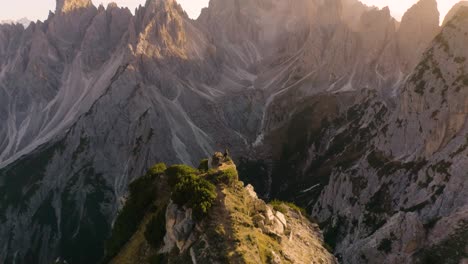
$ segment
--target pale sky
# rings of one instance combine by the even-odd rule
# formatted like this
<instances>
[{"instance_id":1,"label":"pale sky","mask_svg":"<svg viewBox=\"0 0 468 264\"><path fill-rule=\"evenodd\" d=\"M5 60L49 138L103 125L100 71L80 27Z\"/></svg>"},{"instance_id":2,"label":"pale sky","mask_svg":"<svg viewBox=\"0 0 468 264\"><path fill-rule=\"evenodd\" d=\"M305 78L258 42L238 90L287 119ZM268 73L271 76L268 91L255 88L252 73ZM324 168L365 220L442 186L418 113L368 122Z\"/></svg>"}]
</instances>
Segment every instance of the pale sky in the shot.
<instances>
[{"instance_id":1,"label":"pale sky","mask_svg":"<svg viewBox=\"0 0 468 264\"><path fill-rule=\"evenodd\" d=\"M12 19L15 20L25 17L31 20L43 20L47 18L49 10L55 10L55 0L0 0L0 20ZM392 15L398 20L400 20L405 11L414 4L418 0L360 0L366 4L372 6L382 7L389 6L392 12ZM202 8L208 5L209 0L177 0L192 18L197 18ZM145 0L93 0L96 6L102 3L106 5L110 2L115 2L120 6L128 6L132 12L139 4L144 5ZM445 15L455 3L459 2L459 0L438 0L439 10L441 13L441 23Z\"/></svg>"}]
</instances>

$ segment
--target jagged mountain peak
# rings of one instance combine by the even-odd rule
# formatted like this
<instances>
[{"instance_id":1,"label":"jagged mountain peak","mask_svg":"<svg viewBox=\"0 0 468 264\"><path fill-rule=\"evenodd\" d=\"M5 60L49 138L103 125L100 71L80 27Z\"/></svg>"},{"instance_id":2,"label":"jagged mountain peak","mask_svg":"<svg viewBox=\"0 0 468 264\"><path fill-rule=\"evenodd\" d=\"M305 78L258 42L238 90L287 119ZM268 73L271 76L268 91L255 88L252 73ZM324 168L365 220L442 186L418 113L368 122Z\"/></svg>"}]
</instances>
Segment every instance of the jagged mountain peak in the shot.
<instances>
[{"instance_id":1,"label":"jagged mountain peak","mask_svg":"<svg viewBox=\"0 0 468 264\"><path fill-rule=\"evenodd\" d=\"M451 23L453 27L458 28L457 32L462 31L466 31L466 25L468 21L468 1L464 1L459 3L461 5L455 6L452 8L453 14L446 22L447 23L444 27L450 23Z\"/></svg>"},{"instance_id":2,"label":"jagged mountain peak","mask_svg":"<svg viewBox=\"0 0 468 264\"><path fill-rule=\"evenodd\" d=\"M410 8L404 15L399 28L398 37L398 43L402 57L407 59L402 66L405 71L411 70L413 68L428 45L440 29L439 24L439 18L440 14L438 10L437 2L434 0L421 0Z\"/></svg>"},{"instance_id":3,"label":"jagged mountain peak","mask_svg":"<svg viewBox=\"0 0 468 264\"><path fill-rule=\"evenodd\" d=\"M145 56L152 57L161 57L165 55L169 55L179 57L187 57L186 36L186 20L188 20L188 16L179 4L174 0L147 0L145 6L138 10L135 18L136 32L138 36L135 40L137 44L136 52Z\"/></svg>"},{"instance_id":4,"label":"jagged mountain peak","mask_svg":"<svg viewBox=\"0 0 468 264\"><path fill-rule=\"evenodd\" d=\"M180 20L188 18L188 16L181 6L174 0L147 0L144 6L136 11L140 14L136 14L137 17L140 16L140 18L144 24L148 24L152 20L160 20L156 23L166 24L167 20L176 19Z\"/></svg>"},{"instance_id":5,"label":"jagged mountain peak","mask_svg":"<svg viewBox=\"0 0 468 264\"><path fill-rule=\"evenodd\" d=\"M445 18L442 25L445 26L457 13L460 9L460 8L464 7L468 7L468 1L460 1L452 7L445 17Z\"/></svg>"},{"instance_id":6,"label":"jagged mountain peak","mask_svg":"<svg viewBox=\"0 0 468 264\"><path fill-rule=\"evenodd\" d=\"M107 7L108 9L117 8L118 8L118 4L114 2L112 2L108 4Z\"/></svg>"},{"instance_id":7,"label":"jagged mountain peak","mask_svg":"<svg viewBox=\"0 0 468 264\"><path fill-rule=\"evenodd\" d=\"M426 20L435 24L439 25L439 12L437 2L436 0L421 0L414 4L411 8L407 10L402 19L402 24L407 23L411 20L416 19L420 21Z\"/></svg>"},{"instance_id":8,"label":"jagged mountain peak","mask_svg":"<svg viewBox=\"0 0 468 264\"><path fill-rule=\"evenodd\" d=\"M148 11L154 12L159 11L170 11L175 9L184 13L183 9L181 7L176 0L147 0L145 4L145 9Z\"/></svg>"},{"instance_id":9,"label":"jagged mountain peak","mask_svg":"<svg viewBox=\"0 0 468 264\"><path fill-rule=\"evenodd\" d=\"M56 12L57 14L61 13L65 13L79 9L89 7L93 5L91 1L92 0L56 0Z\"/></svg>"}]
</instances>

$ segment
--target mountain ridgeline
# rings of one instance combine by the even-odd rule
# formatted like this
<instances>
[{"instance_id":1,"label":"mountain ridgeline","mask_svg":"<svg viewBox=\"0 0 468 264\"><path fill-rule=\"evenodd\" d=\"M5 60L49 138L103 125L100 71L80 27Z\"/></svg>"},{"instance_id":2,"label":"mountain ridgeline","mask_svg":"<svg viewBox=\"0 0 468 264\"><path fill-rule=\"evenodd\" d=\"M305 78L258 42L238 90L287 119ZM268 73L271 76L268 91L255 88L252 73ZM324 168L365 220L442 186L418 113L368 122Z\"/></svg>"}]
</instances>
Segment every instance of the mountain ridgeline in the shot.
<instances>
[{"instance_id":1,"label":"mountain ridgeline","mask_svg":"<svg viewBox=\"0 0 468 264\"><path fill-rule=\"evenodd\" d=\"M355 0L212 0L196 20L190 19L176 0L148 0L133 13L114 4L96 7L90 0L57 0L57 7L45 21L32 22L27 28L19 24L0 24L0 132L0 263L97 263L102 260L124 263L135 257L142 262L160 261L196 263L213 262L293 263L300 256L326 264L336 261L324 248L318 227L306 219L308 214L320 225L325 242L340 263L459 263L467 258L468 208L468 8L465 1L455 6L441 25L436 0L421 0L408 10L400 23L391 17L390 10L369 7ZM151 167L155 161L192 166L218 149L230 148L241 180L254 186L258 196L268 201L276 199L292 202L306 209L306 214L281 203L266 205L250 188L213 181L206 172L187 167ZM182 170L186 184L170 184L171 170ZM187 196L195 187L203 192L196 196ZM283 233L267 234L269 229L283 228ZM177 185L185 191L176 193Z\"/></svg>"},{"instance_id":2,"label":"mountain ridgeline","mask_svg":"<svg viewBox=\"0 0 468 264\"><path fill-rule=\"evenodd\" d=\"M204 159L197 169L184 165L173 165L168 168L163 164L154 165L143 177L139 178L130 184L130 194L114 225L112 234L107 243L105 262L120 264L129 263L285 263L337 263L334 256L326 249L318 224L310 222L304 210L290 203L275 201L269 204L258 198L252 186L244 187L244 183L239 181L236 167L230 158L217 152L210 163Z\"/></svg>"}]
</instances>

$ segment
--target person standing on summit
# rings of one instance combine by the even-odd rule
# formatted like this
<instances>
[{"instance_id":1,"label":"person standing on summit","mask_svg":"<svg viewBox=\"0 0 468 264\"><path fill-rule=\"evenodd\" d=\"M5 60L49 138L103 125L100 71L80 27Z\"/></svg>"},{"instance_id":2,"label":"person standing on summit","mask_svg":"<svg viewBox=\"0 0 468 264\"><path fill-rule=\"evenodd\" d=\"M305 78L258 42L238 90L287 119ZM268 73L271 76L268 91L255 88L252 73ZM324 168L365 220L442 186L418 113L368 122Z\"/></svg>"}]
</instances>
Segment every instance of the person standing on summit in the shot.
<instances>
[{"instance_id":1,"label":"person standing on summit","mask_svg":"<svg viewBox=\"0 0 468 264\"><path fill-rule=\"evenodd\" d=\"M225 162L230 155L229 150L227 147L225 150L224 157Z\"/></svg>"}]
</instances>

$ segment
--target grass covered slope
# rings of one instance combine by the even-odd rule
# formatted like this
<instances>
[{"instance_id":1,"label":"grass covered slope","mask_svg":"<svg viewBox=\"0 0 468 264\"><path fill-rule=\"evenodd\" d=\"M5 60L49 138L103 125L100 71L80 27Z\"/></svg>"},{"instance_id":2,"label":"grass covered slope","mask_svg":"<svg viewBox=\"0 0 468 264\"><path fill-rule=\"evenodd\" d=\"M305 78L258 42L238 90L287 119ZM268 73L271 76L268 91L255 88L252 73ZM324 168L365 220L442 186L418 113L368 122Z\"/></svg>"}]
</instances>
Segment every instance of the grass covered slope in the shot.
<instances>
[{"instance_id":1,"label":"grass covered slope","mask_svg":"<svg viewBox=\"0 0 468 264\"><path fill-rule=\"evenodd\" d=\"M126 204L116 221L112 235L108 243L106 263L231 263L335 263L335 258L325 249L321 232L316 224L312 223L303 215L303 211L294 205L277 201L270 205L259 199L251 186L244 187L243 183L239 181L236 167L230 158L218 153L209 161L203 160L197 169L184 165L175 165L168 168L158 164L158 169L151 169L147 175L135 181L130 188L130 194ZM132 228L123 228L123 224L131 223ZM134 204L136 200L142 201L143 205ZM137 227L133 226L135 219L139 220ZM135 191L135 185L142 189ZM129 230L133 230L132 234L128 237Z\"/></svg>"}]
</instances>

